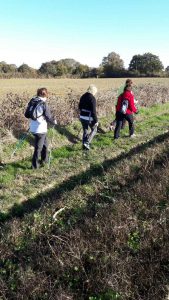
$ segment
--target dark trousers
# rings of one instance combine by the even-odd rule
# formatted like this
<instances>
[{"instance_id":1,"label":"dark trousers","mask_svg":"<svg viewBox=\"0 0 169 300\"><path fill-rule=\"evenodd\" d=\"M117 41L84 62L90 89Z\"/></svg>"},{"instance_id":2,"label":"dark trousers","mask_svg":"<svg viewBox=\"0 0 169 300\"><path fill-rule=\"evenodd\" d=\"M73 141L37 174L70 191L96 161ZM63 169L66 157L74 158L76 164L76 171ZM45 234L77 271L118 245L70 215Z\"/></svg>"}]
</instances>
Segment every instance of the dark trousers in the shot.
<instances>
[{"instance_id":1,"label":"dark trousers","mask_svg":"<svg viewBox=\"0 0 169 300\"><path fill-rule=\"evenodd\" d=\"M114 133L114 138L118 138L120 134L120 129L121 129L124 122L124 120L128 121L129 127L129 134L130 136L133 135L134 131L134 121L133 114L122 114L121 112L117 112L116 115L116 125Z\"/></svg>"},{"instance_id":2,"label":"dark trousers","mask_svg":"<svg viewBox=\"0 0 169 300\"><path fill-rule=\"evenodd\" d=\"M35 139L34 142L34 152L32 160L32 167L34 168L38 168L40 165L41 164L48 162L48 146L47 137L46 133L44 134L34 134Z\"/></svg>"},{"instance_id":3,"label":"dark trousers","mask_svg":"<svg viewBox=\"0 0 169 300\"><path fill-rule=\"evenodd\" d=\"M94 126L95 123L93 122L89 123L89 121L87 120L80 119L83 129L83 135L82 142L83 144L87 142L87 143L91 143L91 142L95 135L97 131L97 127ZM88 131L90 127L91 131L89 134Z\"/></svg>"}]
</instances>

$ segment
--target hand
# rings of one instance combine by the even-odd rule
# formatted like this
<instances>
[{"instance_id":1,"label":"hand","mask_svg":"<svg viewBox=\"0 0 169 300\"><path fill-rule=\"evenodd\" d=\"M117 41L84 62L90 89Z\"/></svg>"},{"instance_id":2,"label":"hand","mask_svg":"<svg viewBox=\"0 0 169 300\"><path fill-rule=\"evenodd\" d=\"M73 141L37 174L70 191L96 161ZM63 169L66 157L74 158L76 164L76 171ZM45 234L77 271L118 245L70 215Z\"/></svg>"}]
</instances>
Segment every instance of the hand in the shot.
<instances>
[{"instance_id":1,"label":"hand","mask_svg":"<svg viewBox=\"0 0 169 300\"><path fill-rule=\"evenodd\" d=\"M99 123L97 121L94 125L98 127Z\"/></svg>"},{"instance_id":2,"label":"hand","mask_svg":"<svg viewBox=\"0 0 169 300\"><path fill-rule=\"evenodd\" d=\"M139 113L139 110L138 110L134 113L137 114Z\"/></svg>"},{"instance_id":3,"label":"hand","mask_svg":"<svg viewBox=\"0 0 169 300\"><path fill-rule=\"evenodd\" d=\"M57 125L57 120L54 120L54 124Z\"/></svg>"}]
</instances>

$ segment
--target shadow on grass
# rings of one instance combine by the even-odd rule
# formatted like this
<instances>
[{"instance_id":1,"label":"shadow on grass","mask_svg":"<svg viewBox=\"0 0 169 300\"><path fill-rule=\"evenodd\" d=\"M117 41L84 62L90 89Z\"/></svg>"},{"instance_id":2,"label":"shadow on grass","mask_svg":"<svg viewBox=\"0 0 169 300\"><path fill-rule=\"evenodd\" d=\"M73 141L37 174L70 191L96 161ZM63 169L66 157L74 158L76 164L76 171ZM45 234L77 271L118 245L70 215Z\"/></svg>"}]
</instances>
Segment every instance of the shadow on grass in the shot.
<instances>
[{"instance_id":1,"label":"shadow on grass","mask_svg":"<svg viewBox=\"0 0 169 300\"><path fill-rule=\"evenodd\" d=\"M165 140L169 138L169 132L167 132L158 136L147 142L136 146L126 153L122 153L116 157L112 159L105 160L102 164L98 164L94 165L89 169L83 172L78 175L72 176L66 181L49 190L44 192L33 198L30 198L26 201L20 204L14 204L10 210L6 213L0 212L0 222L2 223L6 221L15 217L19 217L22 218L26 213L30 213L39 208L42 204L55 201L63 194L68 191L72 190L77 186L86 184L91 181L93 177L103 176L112 166L115 167L118 163L124 159L130 159L134 155L142 152L151 146L153 146L157 143L161 143L165 141ZM166 154L169 156L169 153Z\"/></svg>"},{"instance_id":2,"label":"shadow on grass","mask_svg":"<svg viewBox=\"0 0 169 300\"><path fill-rule=\"evenodd\" d=\"M66 137L70 142L74 144L80 141L81 141L80 133L81 135L83 131L81 126L80 128L77 132L77 135L72 134L65 126L56 126L56 128L55 128L58 133L62 135L66 136ZM107 133L99 126L98 127L98 128L97 132L101 134Z\"/></svg>"},{"instance_id":3,"label":"shadow on grass","mask_svg":"<svg viewBox=\"0 0 169 300\"><path fill-rule=\"evenodd\" d=\"M80 136L79 138L80 131L80 129L78 134L77 132L77 135L72 134L65 126L59 126L61 125L57 126L56 125L55 129L59 134L63 135L67 138L69 142L73 143L73 144L78 142L79 140L80 142Z\"/></svg>"}]
</instances>

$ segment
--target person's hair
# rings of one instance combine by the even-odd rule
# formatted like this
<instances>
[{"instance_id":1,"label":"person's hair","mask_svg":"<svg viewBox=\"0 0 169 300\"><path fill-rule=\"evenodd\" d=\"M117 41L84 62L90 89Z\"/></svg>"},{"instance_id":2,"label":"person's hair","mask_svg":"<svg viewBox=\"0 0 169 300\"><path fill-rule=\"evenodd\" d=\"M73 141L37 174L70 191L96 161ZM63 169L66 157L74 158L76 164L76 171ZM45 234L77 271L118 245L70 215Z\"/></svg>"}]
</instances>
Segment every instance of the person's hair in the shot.
<instances>
[{"instance_id":1,"label":"person's hair","mask_svg":"<svg viewBox=\"0 0 169 300\"><path fill-rule=\"evenodd\" d=\"M48 95L48 93L47 88L39 88L37 91L37 96L42 97L47 97Z\"/></svg>"},{"instance_id":2,"label":"person's hair","mask_svg":"<svg viewBox=\"0 0 169 300\"><path fill-rule=\"evenodd\" d=\"M131 79L127 79L125 83L126 85L130 84L131 85L133 83Z\"/></svg>"},{"instance_id":3,"label":"person's hair","mask_svg":"<svg viewBox=\"0 0 169 300\"><path fill-rule=\"evenodd\" d=\"M93 95L95 95L97 93L97 89L95 85L92 84L88 87L87 92L88 92L92 94Z\"/></svg>"},{"instance_id":4,"label":"person's hair","mask_svg":"<svg viewBox=\"0 0 169 300\"><path fill-rule=\"evenodd\" d=\"M132 87L131 83L129 83L125 85L124 90L124 91L129 90L131 91Z\"/></svg>"}]
</instances>

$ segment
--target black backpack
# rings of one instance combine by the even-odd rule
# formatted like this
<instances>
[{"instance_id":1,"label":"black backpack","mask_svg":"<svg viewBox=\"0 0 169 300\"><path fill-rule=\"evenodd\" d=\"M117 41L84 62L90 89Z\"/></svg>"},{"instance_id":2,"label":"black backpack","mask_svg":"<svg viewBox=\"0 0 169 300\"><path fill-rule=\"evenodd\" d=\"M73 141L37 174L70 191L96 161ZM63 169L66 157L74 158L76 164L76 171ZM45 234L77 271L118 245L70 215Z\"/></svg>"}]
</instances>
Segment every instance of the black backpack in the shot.
<instances>
[{"instance_id":1,"label":"black backpack","mask_svg":"<svg viewBox=\"0 0 169 300\"><path fill-rule=\"evenodd\" d=\"M29 119L36 120L41 116L44 114L44 103L43 101L39 99L37 101L37 98L34 98L29 101L31 102L29 102L24 115L25 115L25 117Z\"/></svg>"},{"instance_id":2,"label":"black backpack","mask_svg":"<svg viewBox=\"0 0 169 300\"><path fill-rule=\"evenodd\" d=\"M121 107L120 112L124 114L126 114L126 112L128 108L128 100L127 99L123 99L121 103Z\"/></svg>"}]
</instances>

